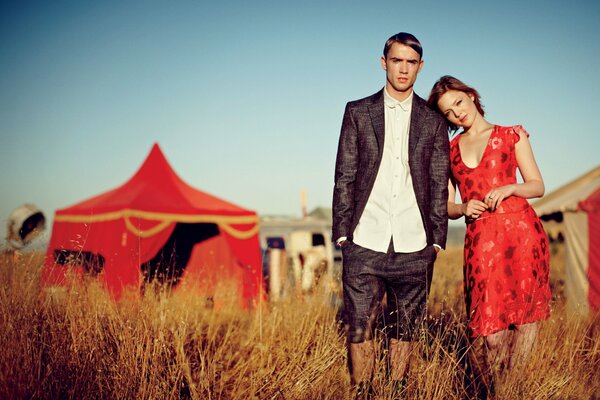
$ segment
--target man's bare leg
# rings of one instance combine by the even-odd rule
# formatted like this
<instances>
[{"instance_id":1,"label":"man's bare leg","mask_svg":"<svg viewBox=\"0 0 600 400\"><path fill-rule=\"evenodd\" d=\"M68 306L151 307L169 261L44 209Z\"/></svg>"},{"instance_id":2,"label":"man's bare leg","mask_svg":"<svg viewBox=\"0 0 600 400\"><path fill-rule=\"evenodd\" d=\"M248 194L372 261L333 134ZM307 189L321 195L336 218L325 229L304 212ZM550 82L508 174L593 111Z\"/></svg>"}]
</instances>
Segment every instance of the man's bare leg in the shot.
<instances>
[{"instance_id":1,"label":"man's bare leg","mask_svg":"<svg viewBox=\"0 0 600 400\"><path fill-rule=\"evenodd\" d=\"M373 340L368 340L361 343L350 343L349 349L351 372L351 382L354 387L362 383L363 385L371 381L374 369L375 353L374 343Z\"/></svg>"},{"instance_id":2,"label":"man's bare leg","mask_svg":"<svg viewBox=\"0 0 600 400\"><path fill-rule=\"evenodd\" d=\"M408 370L410 354L413 347L413 342L401 341L397 339L390 339L389 344L389 364L390 380L393 381L400 382L406 377Z\"/></svg>"}]
</instances>

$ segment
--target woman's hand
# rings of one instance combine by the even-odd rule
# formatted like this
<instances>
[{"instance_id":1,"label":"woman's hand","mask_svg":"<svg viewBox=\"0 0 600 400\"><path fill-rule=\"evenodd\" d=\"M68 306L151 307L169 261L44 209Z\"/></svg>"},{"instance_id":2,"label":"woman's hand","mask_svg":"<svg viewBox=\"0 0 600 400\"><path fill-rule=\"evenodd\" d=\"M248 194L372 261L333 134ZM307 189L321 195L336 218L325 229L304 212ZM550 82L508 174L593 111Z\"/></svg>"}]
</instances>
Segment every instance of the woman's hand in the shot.
<instances>
[{"instance_id":1,"label":"woman's hand","mask_svg":"<svg viewBox=\"0 0 600 400\"><path fill-rule=\"evenodd\" d=\"M487 210L489 206L484 202L475 199L471 199L466 203L461 204L461 210L463 215L470 219L477 219L483 212Z\"/></svg>"},{"instance_id":2,"label":"woman's hand","mask_svg":"<svg viewBox=\"0 0 600 400\"><path fill-rule=\"evenodd\" d=\"M492 189L488 192L484 198L485 204L493 211L498 207L505 198L511 196L515 193L516 185L510 184L512 185L508 185Z\"/></svg>"}]
</instances>

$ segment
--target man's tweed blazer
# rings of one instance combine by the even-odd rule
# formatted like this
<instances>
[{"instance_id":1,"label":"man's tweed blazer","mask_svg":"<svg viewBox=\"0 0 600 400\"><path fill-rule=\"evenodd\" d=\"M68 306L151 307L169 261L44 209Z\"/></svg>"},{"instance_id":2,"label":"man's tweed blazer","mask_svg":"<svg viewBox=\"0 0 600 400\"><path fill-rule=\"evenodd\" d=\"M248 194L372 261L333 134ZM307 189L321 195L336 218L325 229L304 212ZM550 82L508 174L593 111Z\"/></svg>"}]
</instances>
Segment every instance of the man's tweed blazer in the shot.
<instances>
[{"instance_id":1,"label":"man's tweed blazer","mask_svg":"<svg viewBox=\"0 0 600 400\"><path fill-rule=\"evenodd\" d=\"M372 190L382 158L385 132L383 89L374 95L346 104L337 153L333 199L333 240L345 236L351 239ZM449 144L446 120L438 113L430 109L423 99L414 94L412 106L409 137L409 166L416 198L424 224L429 245L437 244L444 248L446 243L448 219L447 212L449 168Z\"/></svg>"}]
</instances>

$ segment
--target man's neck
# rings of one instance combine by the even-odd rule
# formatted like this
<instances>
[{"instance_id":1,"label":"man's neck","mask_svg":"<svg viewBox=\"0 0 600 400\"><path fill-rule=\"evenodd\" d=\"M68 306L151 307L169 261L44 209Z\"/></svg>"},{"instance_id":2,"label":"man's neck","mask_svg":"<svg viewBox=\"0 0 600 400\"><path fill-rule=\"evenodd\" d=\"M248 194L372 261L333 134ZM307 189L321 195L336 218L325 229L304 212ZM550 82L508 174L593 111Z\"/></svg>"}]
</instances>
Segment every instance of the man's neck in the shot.
<instances>
[{"instance_id":1,"label":"man's neck","mask_svg":"<svg viewBox=\"0 0 600 400\"><path fill-rule=\"evenodd\" d=\"M395 99L396 100L401 102L405 100L409 97L410 97L413 92L413 88L412 87L406 91L400 92L402 91L396 91L392 86L387 83L385 88L389 96Z\"/></svg>"}]
</instances>

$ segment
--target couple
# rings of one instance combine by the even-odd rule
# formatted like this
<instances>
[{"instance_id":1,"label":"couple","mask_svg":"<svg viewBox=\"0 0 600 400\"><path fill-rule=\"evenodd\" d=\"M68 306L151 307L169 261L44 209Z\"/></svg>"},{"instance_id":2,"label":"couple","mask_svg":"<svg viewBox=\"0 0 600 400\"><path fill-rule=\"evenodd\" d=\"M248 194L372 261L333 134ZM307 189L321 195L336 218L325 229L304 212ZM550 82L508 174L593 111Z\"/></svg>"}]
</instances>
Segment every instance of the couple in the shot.
<instances>
[{"instance_id":1,"label":"couple","mask_svg":"<svg viewBox=\"0 0 600 400\"><path fill-rule=\"evenodd\" d=\"M529 352L537 334L536 321L548 318L550 294L547 239L538 218L525 199L543 196L543 181L533 156L526 131L520 126L504 127L491 124L485 120L478 92L455 78L444 75L434 86L427 103L413 92L413 86L423 65L421 43L410 33L398 33L386 41L380 63L387 75L384 89L369 97L348 103L344 114L336 162L333 202L333 236L343 253L343 284L351 381L358 392L369 392L373 372L375 349L372 335L378 312L385 295L388 310L383 317L388 340L389 379L400 390L406 378L411 350L426 312L426 303L437 253L445 246L448 220L464 216L467 224L464 253L465 292L470 337L485 337L489 364L513 366ZM449 143L448 134L459 129L463 131ZM518 167L525 183L516 183L516 168ZM463 202L456 202L455 196L457 187Z\"/></svg>"}]
</instances>

